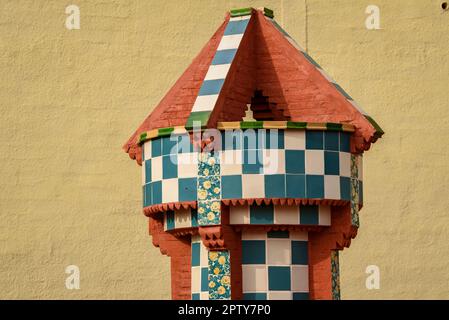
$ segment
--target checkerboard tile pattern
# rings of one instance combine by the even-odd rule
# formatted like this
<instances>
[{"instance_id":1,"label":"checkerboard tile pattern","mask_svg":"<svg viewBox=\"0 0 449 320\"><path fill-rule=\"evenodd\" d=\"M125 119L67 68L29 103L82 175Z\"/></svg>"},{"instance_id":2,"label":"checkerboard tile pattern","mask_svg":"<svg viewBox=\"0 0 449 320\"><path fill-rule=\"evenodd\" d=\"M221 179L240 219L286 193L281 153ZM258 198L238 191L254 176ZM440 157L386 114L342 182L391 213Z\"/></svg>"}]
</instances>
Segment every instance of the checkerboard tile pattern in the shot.
<instances>
[{"instance_id":1,"label":"checkerboard tile pattern","mask_svg":"<svg viewBox=\"0 0 449 320\"><path fill-rule=\"evenodd\" d=\"M191 286L192 300L209 300L209 262L208 251L206 247L202 244L201 239L197 234L196 236L192 236L191 252Z\"/></svg>"},{"instance_id":2,"label":"checkerboard tile pattern","mask_svg":"<svg viewBox=\"0 0 449 320\"><path fill-rule=\"evenodd\" d=\"M195 151L188 135L174 135L159 138L148 141L143 145L142 177L143 187L143 206L146 207L155 204L184 201L197 201L197 187L198 155Z\"/></svg>"},{"instance_id":3,"label":"checkerboard tile pattern","mask_svg":"<svg viewBox=\"0 0 449 320\"><path fill-rule=\"evenodd\" d=\"M201 122L201 126L206 125L210 115L215 106L217 100L239 46L243 37L248 24L250 20L250 16L242 16L240 17L234 17L230 18L211 64L206 75L194 104L190 115L187 121L186 127L189 128L193 126L195 121Z\"/></svg>"},{"instance_id":4,"label":"checkerboard tile pattern","mask_svg":"<svg viewBox=\"0 0 449 320\"><path fill-rule=\"evenodd\" d=\"M242 231L242 269L243 291L243 298L247 300L308 299L309 295L308 264L308 232L269 231L271 232L246 231Z\"/></svg>"},{"instance_id":5,"label":"checkerboard tile pattern","mask_svg":"<svg viewBox=\"0 0 449 320\"><path fill-rule=\"evenodd\" d=\"M239 225L248 224L255 225L262 224L267 225L318 225L327 226L331 225L331 213L330 206L318 205L264 205L266 204L259 205L253 204L255 205L233 206L230 207L230 224Z\"/></svg>"},{"instance_id":6,"label":"checkerboard tile pattern","mask_svg":"<svg viewBox=\"0 0 449 320\"><path fill-rule=\"evenodd\" d=\"M200 153L195 151L187 135L166 136L144 142L143 149L142 181L143 180L144 207L161 203L204 200L204 205L218 207L213 203L228 199L263 198L305 198L342 200L363 202L362 161L360 156L356 157L355 162L351 160L350 145L350 133L346 132L287 129L283 130L271 129L245 129L247 130L222 131L222 150L213 152L214 166L207 167L207 162L199 161ZM355 164L358 172L357 177L352 175L351 163ZM205 180L214 185L212 189L203 188ZM208 191L216 189L220 192L213 195ZM197 198L205 194L207 198ZM358 192L354 193L354 185Z\"/></svg>"}]
</instances>

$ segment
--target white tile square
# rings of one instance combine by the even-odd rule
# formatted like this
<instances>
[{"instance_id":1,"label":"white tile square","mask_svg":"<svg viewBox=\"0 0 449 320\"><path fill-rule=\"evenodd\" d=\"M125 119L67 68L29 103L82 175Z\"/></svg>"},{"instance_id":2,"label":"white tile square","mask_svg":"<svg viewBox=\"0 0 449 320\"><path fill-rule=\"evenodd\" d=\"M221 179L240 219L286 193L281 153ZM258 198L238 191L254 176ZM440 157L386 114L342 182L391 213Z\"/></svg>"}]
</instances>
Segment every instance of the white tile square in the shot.
<instances>
[{"instance_id":1,"label":"white tile square","mask_svg":"<svg viewBox=\"0 0 449 320\"><path fill-rule=\"evenodd\" d=\"M193 153L184 153L182 154L178 154L178 178L183 178L196 177L198 172L198 161L197 154Z\"/></svg>"},{"instance_id":2,"label":"white tile square","mask_svg":"<svg viewBox=\"0 0 449 320\"><path fill-rule=\"evenodd\" d=\"M262 152L263 169L264 174L285 174L285 150L281 149L263 149Z\"/></svg>"},{"instance_id":3,"label":"white tile square","mask_svg":"<svg viewBox=\"0 0 449 320\"><path fill-rule=\"evenodd\" d=\"M152 173L151 182L163 180L162 179L162 172L163 174L162 167L162 156L160 156L152 159L151 168L151 175Z\"/></svg>"},{"instance_id":4,"label":"white tile square","mask_svg":"<svg viewBox=\"0 0 449 320\"><path fill-rule=\"evenodd\" d=\"M191 270L191 292L194 293L198 293L200 292L201 284L201 267L192 267Z\"/></svg>"},{"instance_id":5,"label":"white tile square","mask_svg":"<svg viewBox=\"0 0 449 320\"><path fill-rule=\"evenodd\" d=\"M308 232L306 231L291 231L290 234L290 239L293 240L308 241Z\"/></svg>"},{"instance_id":6,"label":"white tile square","mask_svg":"<svg viewBox=\"0 0 449 320\"><path fill-rule=\"evenodd\" d=\"M141 174L142 178L142 185L145 185L146 180L145 177L146 179L145 170L146 172L145 168L145 164L143 161L141 169L142 176Z\"/></svg>"},{"instance_id":7,"label":"white tile square","mask_svg":"<svg viewBox=\"0 0 449 320\"><path fill-rule=\"evenodd\" d=\"M212 111L218 98L218 94L213 94L215 95L209 95L197 96L193 107L191 112L208 111Z\"/></svg>"},{"instance_id":8,"label":"white tile square","mask_svg":"<svg viewBox=\"0 0 449 320\"><path fill-rule=\"evenodd\" d=\"M246 231L242 231L242 240L266 240L267 238L266 232L265 231L253 230L244 230Z\"/></svg>"},{"instance_id":9,"label":"white tile square","mask_svg":"<svg viewBox=\"0 0 449 320\"><path fill-rule=\"evenodd\" d=\"M210 65L210 66L204 80L224 79L225 79L231 65L232 64L223 64L219 65ZM223 43L223 38L222 41Z\"/></svg>"},{"instance_id":10,"label":"white tile square","mask_svg":"<svg viewBox=\"0 0 449 320\"><path fill-rule=\"evenodd\" d=\"M274 224L280 224L295 225L299 224L299 207L295 205L276 205L274 208Z\"/></svg>"},{"instance_id":11,"label":"white tile square","mask_svg":"<svg viewBox=\"0 0 449 320\"><path fill-rule=\"evenodd\" d=\"M249 207L247 206L231 206L230 209L230 224L249 224L250 222L249 211Z\"/></svg>"},{"instance_id":12,"label":"white tile square","mask_svg":"<svg viewBox=\"0 0 449 320\"><path fill-rule=\"evenodd\" d=\"M267 289L267 269L265 265L242 265L242 282L243 292L265 292Z\"/></svg>"},{"instance_id":13,"label":"white tile square","mask_svg":"<svg viewBox=\"0 0 449 320\"><path fill-rule=\"evenodd\" d=\"M243 198L265 198L265 196L264 175L260 174L243 174L242 177L242 190Z\"/></svg>"},{"instance_id":14,"label":"white tile square","mask_svg":"<svg viewBox=\"0 0 449 320\"><path fill-rule=\"evenodd\" d=\"M325 175L324 178L324 182L325 198L328 199L339 199L341 198L340 189L340 176L330 175Z\"/></svg>"},{"instance_id":15,"label":"white tile square","mask_svg":"<svg viewBox=\"0 0 449 320\"><path fill-rule=\"evenodd\" d=\"M175 211L175 224L176 228L186 228L191 227L191 213L190 209L180 209Z\"/></svg>"},{"instance_id":16,"label":"white tile square","mask_svg":"<svg viewBox=\"0 0 449 320\"><path fill-rule=\"evenodd\" d=\"M220 164L221 168L220 168L222 177L223 176L228 175L241 175L242 173L242 151L240 150L225 150L220 153Z\"/></svg>"},{"instance_id":17,"label":"white tile square","mask_svg":"<svg viewBox=\"0 0 449 320\"><path fill-rule=\"evenodd\" d=\"M305 131L303 130L287 129L289 130L285 130L284 139L284 143L285 149L292 150L305 150Z\"/></svg>"},{"instance_id":18,"label":"white tile square","mask_svg":"<svg viewBox=\"0 0 449 320\"><path fill-rule=\"evenodd\" d=\"M319 205L319 225L330 226L331 224L331 210L330 206Z\"/></svg>"},{"instance_id":19,"label":"white tile square","mask_svg":"<svg viewBox=\"0 0 449 320\"><path fill-rule=\"evenodd\" d=\"M166 179L162 180L162 202L166 203L173 202L177 202L178 200L178 181L177 177L172 179Z\"/></svg>"},{"instance_id":20,"label":"white tile square","mask_svg":"<svg viewBox=\"0 0 449 320\"><path fill-rule=\"evenodd\" d=\"M346 152L339 152L339 154L340 176L350 177L351 171L350 172L351 166L351 154Z\"/></svg>"},{"instance_id":21,"label":"white tile square","mask_svg":"<svg viewBox=\"0 0 449 320\"><path fill-rule=\"evenodd\" d=\"M208 261L208 252L209 252L207 248L203 245L202 240L200 243L200 266L205 267L207 267L209 262Z\"/></svg>"},{"instance_id":22,"label":"white tile square","mask_svg":"<svg viewBox=\"0 0 449 320\"><path fill-rule=\"evenodd\" d=\"M291 265L291 239L277 239L267 238L267 265L278 265L287 266Z\"/></svg>"},{"instance_id":23,"label":"white tile square","mask_svg":"<svg viewBox=\"0 0 449 320\"><path fill-rule=\"evenodd\" d=\"M292 300L292 292L290 291L269 291L268 294L268 300Z\"/></svg>"},{"instance_id":24,"label":"white tile square","mask_svg":"<svg viewBox=\"0 0 449 320\"><path fill-rule=\"evenodd\" d=\"M229 35L223 36L217 49L217 51L220 50L234 49L238 48L241 41L243 37L243 34L236 34L234 35Z\"/></svg>"},{"instance_id":25,"label":"white tile square","mask_svg":"<svg viewBox=\"0 0 449 320\"><path fill-rule=\"evenodd\" d=\"M305 170L306 174L315 174L320 175L324 174L324 151L322 150L306 150L305 153Z\"/></svg>"},{"instance_id":26,"label":"white tile square","mask_svg":"<svg viewBox=\"0 0 449 320\"><path fill-rule=\"evenodd\" d=\"M230 21L234 21L247 20L251 18L251 16L249 15L244 16L234 17L230 18Z\"/></svg>"},{"instance_id":27,"label":"white tile square","mask_svg":"<svg viewBox=\"0 0 449 320\"><path fill-rule=\"evenodd\" d=\"M294 292L308 292L309 290L309 283L308 266L296 265L292 265L291 270L291 290Z\"/></svg>"},{"instance_id":28,"label":"white tile square","mask_svg":"<svg viewBox=\"0 0 449 320\"><path fill-rule=\"evenodd\" d=\"M143 144L144 152L144 159L147 160L147 159L151 159L151 140L148 141Z\"/></svg>"}]
</instances>

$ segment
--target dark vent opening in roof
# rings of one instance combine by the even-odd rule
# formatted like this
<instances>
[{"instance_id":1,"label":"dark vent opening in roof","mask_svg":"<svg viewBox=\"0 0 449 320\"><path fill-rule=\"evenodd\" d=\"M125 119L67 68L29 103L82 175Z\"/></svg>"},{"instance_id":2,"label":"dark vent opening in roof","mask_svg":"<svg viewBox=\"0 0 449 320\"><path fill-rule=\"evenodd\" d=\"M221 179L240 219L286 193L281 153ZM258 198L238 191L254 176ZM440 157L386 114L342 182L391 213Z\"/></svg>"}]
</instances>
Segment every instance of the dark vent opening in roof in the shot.
<instances>
[{"instance_id":1,"label":"dark vent opening in roof","mask_svg":"<svg viewBox=\"0 0 449 320\"><path fill-rule=\"evenodd\" d=\"M251 99L251 111L252 109L254 119L258 121L281 121L290 120L289 118L283 115L282 111L276 108L276 103L270 102L268 96L263 95L262 90L255 90L252 98Z\"/></svg>"}]
</instances>

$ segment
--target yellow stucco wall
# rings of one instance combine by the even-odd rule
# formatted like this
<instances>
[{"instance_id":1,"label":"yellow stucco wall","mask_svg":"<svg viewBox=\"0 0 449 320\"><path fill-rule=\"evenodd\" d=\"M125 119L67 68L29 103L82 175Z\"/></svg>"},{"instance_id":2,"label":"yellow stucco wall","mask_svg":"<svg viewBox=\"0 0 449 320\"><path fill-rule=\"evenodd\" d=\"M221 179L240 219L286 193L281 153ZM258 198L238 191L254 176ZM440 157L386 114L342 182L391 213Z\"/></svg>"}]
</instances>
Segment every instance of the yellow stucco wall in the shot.
<instances>
[{"instance_id":1,"label":"yellow stucco wall","mask_svg":"<svg viewBox=\"0 0 449 320\"><path fill-rule=\"evenodd\" d=\"M344 0L209 1L101 0L0 0L0 298L66 298L133 298L166 299L170 297L169 260L153 247L147 232L147 222L141 212L140 168L122 152L121 146L188 65L221 22L225 12L232 7L265 6L273 9L277 19L297 41L307 47L309 52L381 125L387 134L368 151L364 164L365 206L361 213L361 228L350 249L341 254L342 299L449 298L449 196L448 131L449 103L448 87L449 81L449 11L444 12L439 0ZM81 290L66 290L64 268L71 263L79 266L81 274ZM75 4L81 8L81 29L69 31L65 27L65 6ZM365 267L373 264L379 266L381 273L380 290L365 289ZM381 30L367 30L365 9L370 3L380 7Z\"/></svg>"}]
</instances>

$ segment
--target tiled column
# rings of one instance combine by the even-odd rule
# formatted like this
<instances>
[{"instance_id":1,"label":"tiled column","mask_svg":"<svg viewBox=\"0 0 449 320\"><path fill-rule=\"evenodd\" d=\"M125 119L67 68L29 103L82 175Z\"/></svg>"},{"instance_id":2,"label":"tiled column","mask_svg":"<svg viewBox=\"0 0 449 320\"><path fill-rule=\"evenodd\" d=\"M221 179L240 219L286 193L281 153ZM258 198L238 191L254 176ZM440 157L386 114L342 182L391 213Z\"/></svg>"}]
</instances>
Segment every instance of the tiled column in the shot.
<instances>
[{"instance_id":1,"label":"tiled column","mask_svg":"<svg viewBox=\"0 0 449 320\"><path fill-rule=\"evenodd\" d=\"M225 250L219 251L210 251L208 258L209 267L208 271L209 275L208 281L209 291L209 300L226 300L231 298L231 275L230 258L229 251Z\"/></svg>"},{"instance_id":2,"label":"tiled column","mask_svg":"<svg viewBox=\"0 0 449 320\"><path fill-rule=\"evenodd\" d=\"M192 300L209 300L209 284L208 280L209 272L209 267L208 250L203 244L199 236L192 236L192 249L191 266L192 270L191 275L191 290Z\"/></svg>"},{"instance_id":3,"label":"tiled column","mask_svg":"<svg viewBox=\"0 0 449 320\"><path fill-rule=\"evenodd\" d=\"M335 300L340 300L340 285L339 264L339 251L337 250L332 250L331 253L331 261L332 291L332 299Z\"/></svg>"},{"instance_id":4,"label":"tiled column","mask_svg":"<svg viewBox=\"0 0 449 320\"><path fill-rule=\"evenodd\" d=\"M203 152L199 154L198 169L198 182L197 186L198 198L198 226L219 225L221 222L221 192L220 169L220 165L218 155L208 152Z\"/></svg>"},{"instance_id":5,"label":"tiled column","mask_svg":"<svg viewBox=\"0 0 449 320\"><path fill-rule=\"evenodd\" d=\"M273 300L277 299L296 300L308 299L309 286L308 271L308 237L307 232L271 231L268 232L247 230L242 232L242 264L243 298L251 300Z\"/></svg>"}]
</instances>

